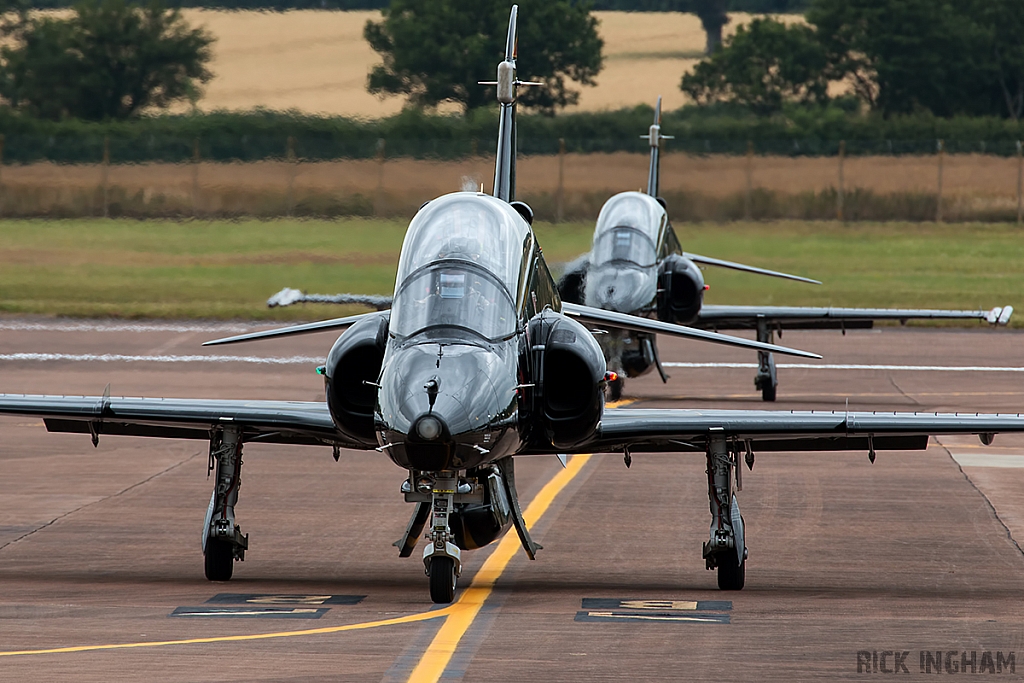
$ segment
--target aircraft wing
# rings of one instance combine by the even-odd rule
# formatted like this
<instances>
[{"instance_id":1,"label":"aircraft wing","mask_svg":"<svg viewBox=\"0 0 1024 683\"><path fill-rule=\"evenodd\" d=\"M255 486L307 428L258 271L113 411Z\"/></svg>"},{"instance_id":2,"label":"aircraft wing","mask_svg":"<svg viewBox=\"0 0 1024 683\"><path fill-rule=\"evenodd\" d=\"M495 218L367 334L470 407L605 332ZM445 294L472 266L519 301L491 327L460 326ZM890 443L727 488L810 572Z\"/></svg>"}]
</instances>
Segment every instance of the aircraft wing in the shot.
<instances>
[{"instance_id":1,"label":"aircraft wing","mask_svg":"<svg viewBox=\"0 0 1024 683\"><path fill-rule=\"evenodd\" d=\"M751 266L743 264L685 252L681 256L695 263L702 265L720 267L745 272L798 281L813 284L822 284L820 281L809 278Z\"/></svg>"},{"instance_id":2,"label":"aircraft wing","mask_svg":"<svg viewBox=\"0 0 1024 683\"><path fill-rule=\"evenodd\" d=\"M372 312L357 315L274 329L250 333L204 342L202 346L209 346L229 344L255 340L304 334L333 330L345 329L365 318L377 316L389 316L390 312Z\"/></svg>"},{"instance_id":3,"label":"aircraft wing","mask_svg":"<svg viewBox=\"0 0 1024 683\"><path fill-rule=\"evenodd\" d=\"M651 319L571 303L562 302L562 313L577 320L585 325L601 327L609 327L640 332L663 334L732 346L803 357L820 358L819 355L795 349L752 341Z\"/></svg>"},{"instance_id":4,"label":"aircraft wing","mask_svg":"<svg viewBox=\"0 0 1024 683\"><path fill-rule=\"evenodd\" d=\"M661 452L704 451L710 434L722 435L745 451L747 441L753 451L910 450L925 449L930 435L980 435L984 440L999 432L1024 432L1024 416L1017 414L961 414L789 411L609 408L604 411L598 437L580 448L581 452L604 451Z\"/></svg>"},{"instance_id":5,"label":"aircraft wing","mask_svg":"<svg viewBox=\"0 0 1024 683\"><path fill-rule=\"evenodd\" d=\"M17 415L41 418L49 431L91 434L97 437L104 434L172 438L209 439L213 428L227 424L242 425L245 442L333 445L352 447L336 430L325 402L174 399L89 396L84 397L0 394L0 415Z\"/></svg>"},{"instance_id":6,"label":"aircraft wing","mask_svg":"<svg viewBox=\"0 0 1024 683\"><path fill-rule=\"evenodd\" d=\"M902 324L910 320L958 320L975 319L1002 326L1008 323L1013 311L1012 306L996 307L987 311L975 310L891 309L816 307L704 305L693 326L705 329L756 329L760 320L764 320L771 329L855 329L871 328L876 320L898 321Z\"/></svg>"}]
</instances>

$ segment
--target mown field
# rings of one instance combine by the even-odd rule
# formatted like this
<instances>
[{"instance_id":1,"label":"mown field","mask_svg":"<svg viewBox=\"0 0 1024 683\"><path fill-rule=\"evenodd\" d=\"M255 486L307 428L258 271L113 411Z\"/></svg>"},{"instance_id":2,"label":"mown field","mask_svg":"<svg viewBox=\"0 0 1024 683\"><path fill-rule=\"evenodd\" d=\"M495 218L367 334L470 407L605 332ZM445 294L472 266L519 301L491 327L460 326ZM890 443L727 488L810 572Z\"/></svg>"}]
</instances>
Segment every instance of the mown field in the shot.
<instances>
[{"instance_id":1,"label":"mown field","mask_svg":"<svg viewBox=\"0 0 1024 683\"><path fill-rule=\"evenodd\" d=\"M271 310L263 305L268 296L286 286L317 292L391 293L405 222L369 219L241 221L143 221L94 219L57 221L0 221L0 313L11 315L109 316L126 318L315 319L357 312L357 308L315 305ZM706 271L710 303L985 308L1009 303L1024 313L1024 241L1015 225L882 223L781 222L676 225L685 250L819 278L826 283L819 287L720 270ZM593 225L584 223L538 224L538 237L550 262L563 263L588 249Z\"/></svg>"}]
</instances>

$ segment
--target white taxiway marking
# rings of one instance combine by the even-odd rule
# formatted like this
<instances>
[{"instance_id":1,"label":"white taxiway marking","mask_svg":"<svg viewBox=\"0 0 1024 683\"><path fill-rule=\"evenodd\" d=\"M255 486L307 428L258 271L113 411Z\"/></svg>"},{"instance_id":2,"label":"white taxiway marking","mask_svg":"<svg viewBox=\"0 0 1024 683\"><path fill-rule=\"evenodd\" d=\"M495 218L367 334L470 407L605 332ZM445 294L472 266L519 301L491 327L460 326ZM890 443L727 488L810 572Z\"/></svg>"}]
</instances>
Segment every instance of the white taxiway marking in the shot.
<instances>
[{"instance_id":1,"label":"white taxiway marking","mask_svg":"<svg viewBox=\"0 0 1024 683\"><path fill-rule=\"evenodd\" d=\"M932 366L898 365L844 364L814 364L792 363L777 363L776 367L782 369L837 370L877 370L900 371L947 372L1024 372L1024 366ZM758 369L758 363L744 363L712 362L704 363L682 362L664 362L664 367L695 368L725 368Z\"/></svg>"},{"instance_id":2,"label":"white taxiway marking","mask_svg":"<svg viewBox=\"0 0 1024 683\"><path fill-rule=\"evenodd\" d=\"M981 453L951 453L954 460L962 467L1018 468L1024 468L1024 455L1005 455Z\"/></svg>"},{"instance_id":3,"label":"white taxiway marking","mask_svg":"<svg viewBox=\"0 0 1024 683\"><path fill-rule=\"evenodd\" d=\"M316 364L324 362L324 358L308 356L273 357L221 355L135 355L113 354L76 354L54 353L10 353L0 355L0 362L5 361L24 362L28 361L45 362L60 361L83 362L139 362L162 363L193 363L200 362L221 363L234 362L258 364L286 365L293 364Z\"/></svg>"},{"instance_id":4,"label":"white taxiway marking","mask_svg":"<svg viewBox=\"0 0 1024 683\"><path fill-rule=\"evenodd\" d=\"M255 324L235 323L157 323L141 322L133 323L50 321L44 322L0 321L0 330L23 331L100 332L133 332L137 333L158 332L188 333L193 332L246 332L264 328L272 327L274 323Z\"/></svg>"}]
</instances>

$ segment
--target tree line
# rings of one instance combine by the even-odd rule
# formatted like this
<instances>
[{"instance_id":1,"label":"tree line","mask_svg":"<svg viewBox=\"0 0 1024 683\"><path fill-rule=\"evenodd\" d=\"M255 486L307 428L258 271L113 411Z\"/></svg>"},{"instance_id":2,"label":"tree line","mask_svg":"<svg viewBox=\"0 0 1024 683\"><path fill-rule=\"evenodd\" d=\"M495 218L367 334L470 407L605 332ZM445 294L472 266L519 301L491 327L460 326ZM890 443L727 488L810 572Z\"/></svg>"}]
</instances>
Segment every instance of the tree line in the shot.
<instances>
[{"instance_id":1,"label":"tree line","mask_svg":"<svg viewBox=\"0 0 1024 683\"><path fill-rule=\"evenodd\" d=\"M1019 0L813 0L806 11L806 23L785 23L765 16L739 28L723 45L682 79L681 88L699 104L734 103L763 116L781 111L788 102L822 107L837 98L852 100L862 109L887 116L925 111L936 116L1001 116L1017 120L1024 114L1024 2Z\"/></svg>"},{"instance_id":2,"label":"tree line","mask_svg":"<svg viewBox=\"0 0 1024 683\"><path fill-rule=\"evenodd\" d=\"M389 5L390 0L169 0L166 4L170 7L245 10L260 10L283 11L296 9L363 10L383 9ZM697 0L594 0L590 4L592 9L600 11L689 12L696 12ZM727 12L771 13L791 13L804 11L809 0L726 0L724 7ZM31 6L39 9L63 8L73 6L77 0L31 0Z\"/></svg>"}]
</instances>

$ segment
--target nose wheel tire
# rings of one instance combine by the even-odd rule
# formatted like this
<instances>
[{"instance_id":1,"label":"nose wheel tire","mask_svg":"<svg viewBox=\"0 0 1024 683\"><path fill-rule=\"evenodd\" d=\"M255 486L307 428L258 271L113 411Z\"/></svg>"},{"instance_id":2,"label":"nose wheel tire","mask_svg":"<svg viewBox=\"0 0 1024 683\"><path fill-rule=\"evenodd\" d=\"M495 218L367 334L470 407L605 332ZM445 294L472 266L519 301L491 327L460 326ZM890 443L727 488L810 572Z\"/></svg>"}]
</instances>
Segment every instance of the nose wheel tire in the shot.
<instances>
[{"instance_id":1,"label":"nose wheel tire","mask_svg":"<svg viewBox=\"0 0 1024 683\"><path fill-rule=\"evenodd\" d=\"M776 385L771 385L762 388L762 400L765 402L772 402L776 401L777 387Z\"/></svg>"},{"instance_id":2,"label":"nose wheel tire","mask_svg":"<svg viewBox=\"0 0 1024 683\"><path fill-rule=\"evenodd\" d=\"M205 574L207 579L211 581L229 581L232 575L234 559L233 549L230 543L213 538L207 540L205 555Z\"/></svg>"},{"instance_id":3,"label":"nose wheel tire","mask_svg":"<svg viewBox=\"0 0 1024 683\"><path fill-rule=\"evenodd\" d=\"M740 563L734 553L728 552L718 559L718 585L721 590L734 591L743 590L745 579L745 562Z\"/></svg>"},{"instance_id":4,"label":"nose wheel tire","mask_svg":"<svg viewBox=\"0 0 1024 683\"><path fill-rule=\"evenodd\" d=\"M454 560L448 557L438 556L430 559L429 566L429 579L430 595L433 602L440 604L447 604L454 601L456 585L456 576Z\"/></svg>"}]
</instances>

